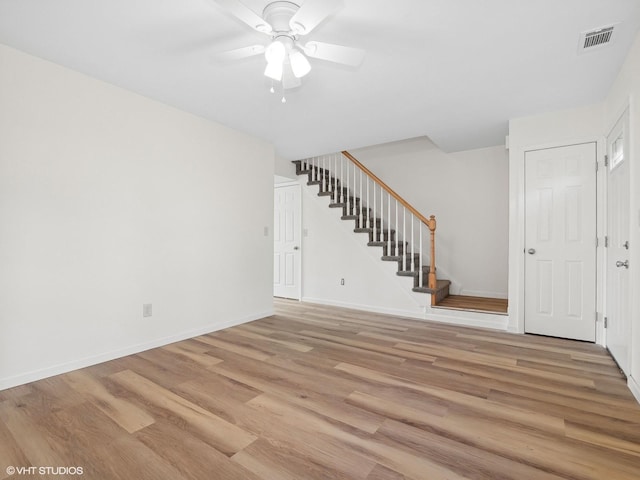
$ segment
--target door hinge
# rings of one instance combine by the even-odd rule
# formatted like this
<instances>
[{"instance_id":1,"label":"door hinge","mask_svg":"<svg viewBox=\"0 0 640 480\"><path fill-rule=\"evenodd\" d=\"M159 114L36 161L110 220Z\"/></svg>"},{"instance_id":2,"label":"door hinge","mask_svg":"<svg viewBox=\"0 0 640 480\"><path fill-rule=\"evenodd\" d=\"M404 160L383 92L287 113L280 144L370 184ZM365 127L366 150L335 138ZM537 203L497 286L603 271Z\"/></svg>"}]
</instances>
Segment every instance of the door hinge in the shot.
<instances>
[{"instance_id":1,"label":"door hinge","mask_svg":"<svg viewBox=\"0 0 640 480\"><path fill-rule=\"evenodd\" d=\"M608 248L609 245L608 236L605 236L604 239L604 244L605 248Z\"/></svg>"},{"instance_id":2,"label":"door hinge","mask_svg":"<svg viewBox=\"0 0 640 480\"><path fill-rule=\"evenodd\" d=\"M609 157L610 156L606 155L604 157L604 166L607 167L609 166Z\"/></svg>"},{"instance_id":3,"label":"door hinge","mask_svg":"<svg viewBox=\"0 0 640 480\"><path fill-rule=\"evenodd\" d=\"M608 326L608 318L605 316L603 320L604 320L604 328L606 329Z\"/></svg>"}]
</instances>

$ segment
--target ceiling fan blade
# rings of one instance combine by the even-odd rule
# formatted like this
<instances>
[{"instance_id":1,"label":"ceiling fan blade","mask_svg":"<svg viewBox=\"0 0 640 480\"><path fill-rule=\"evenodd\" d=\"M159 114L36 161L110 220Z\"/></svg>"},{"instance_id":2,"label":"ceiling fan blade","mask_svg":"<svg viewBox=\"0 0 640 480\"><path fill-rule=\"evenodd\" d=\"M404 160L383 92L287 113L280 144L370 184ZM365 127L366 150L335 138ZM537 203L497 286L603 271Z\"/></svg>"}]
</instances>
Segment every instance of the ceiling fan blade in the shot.
<instances>
[{"instance_id":1,"label":"ceiling fan blade","mask_svg":"<svg viewBox=\"0 0 640 480\"><path fill-rule=\"evenodd\" d=\"M304 52L310 57L355 67L359 66L362 62L365 54L364 50L356 48L322 42L312 41L304 44Z\"/></svg>"},{"instance_id":2,"label":"ceiling fan blade","mask_svg":"<svg viewBox=\"0 0 640 480\"><path fill-rule=\"evenodd\" d=\"M343 6L343 0L306 0L303 4L290 20L290 26L293 31L300 35L305 35L309 33L327 17L339 9Z\"/></svg>"},{"instance_id":3,"label":"ceiling fan blade","mask_svg":"<svg viewBox=\"0 0 640 480\"><path fill-rule=\"evenodd\" d=\"M284 65L282 80L282 85L284 90L292 89L298 87L302 84L302 81L294 75L290 65L288 63Z\"/></svg>"},{"instance_id":4,"label":"ceiling fan blade","mask_svg":"<svg viewBox=\"0 0 640 480\"><path fill-rule=\"evenodd\" d=\"M213 54L212 59L219 62L226 62L239 60L257 55L264 53L265 49L265 45L254 45L227 51L220 52Z\"/></svg>"},{"instance_id":5,"label":"ceiling fan blade","mask_svg":"<svg viewBox=\"0 0 640 480\"><path fill-rule=\"evenodd\" d=\"M268 34L272 32L272 27L261 17L238 0L214 0L217 4L228 11L240 20L255 30L259 32Z\"/></svg>"}]
</instances>

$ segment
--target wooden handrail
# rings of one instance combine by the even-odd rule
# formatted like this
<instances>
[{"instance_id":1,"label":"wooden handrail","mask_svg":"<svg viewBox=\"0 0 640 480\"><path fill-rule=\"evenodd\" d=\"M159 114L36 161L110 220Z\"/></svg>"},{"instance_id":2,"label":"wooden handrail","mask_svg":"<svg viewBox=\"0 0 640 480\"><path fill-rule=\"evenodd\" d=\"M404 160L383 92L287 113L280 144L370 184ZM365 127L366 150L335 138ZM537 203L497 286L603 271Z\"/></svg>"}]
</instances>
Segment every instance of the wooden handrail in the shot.
<instances>
[{"instance_id":1,"label":"wooden handrail","mask_svg":"<svg viewBox=\"0 0 640 480\"><path fill-rule=\"evenodd\" d=\"M347 151L340 152L365 173L370 178L384 189L387 193L408 210L428 228L430 233L430 265L427 282L429 288L435 290L437 286L435 259L435 241L436 219L432 214L429 219L426 218L384 182L374 174ZM436 297L432 294L432 304L435 305Z\"/></svg>"},{"instance_id":2,"label":"wooden handrail","mask_svg":"<svg viewBox=\"0 0 640 480\"><path fill-rule=\"evenodd\" d=\"M431 221L427 219L404 199L374 174L347 151L342 151L341 153L355 164L359 168L386 191L396 200L427 226L431 229L430 225ZM433 221L433 227L435 230L435 218Z\"/></svg>"}]
</instances>

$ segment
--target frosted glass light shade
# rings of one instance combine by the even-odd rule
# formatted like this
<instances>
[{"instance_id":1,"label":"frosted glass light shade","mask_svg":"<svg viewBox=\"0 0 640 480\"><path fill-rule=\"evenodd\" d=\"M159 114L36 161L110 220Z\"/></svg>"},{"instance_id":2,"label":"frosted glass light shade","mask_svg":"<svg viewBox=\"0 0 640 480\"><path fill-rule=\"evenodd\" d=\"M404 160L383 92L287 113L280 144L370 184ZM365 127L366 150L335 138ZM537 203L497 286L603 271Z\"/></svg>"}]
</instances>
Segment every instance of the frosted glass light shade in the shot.
<instances>
[{"instance_id":1,"label":"frosted glass light shade","mask_svg":"<svg viewBox=\"0 0 640 480\"><path fill-rule=\"evenodd\" d=\"M286 47L281 41L277 40L271 43L265 50L265 57L268 63L281 63L284 61L286 54Z\"/></svg>"},{"instance_id":2,"label":"frosted glass light shade","mask_svg":"<svg viewBox=\"0 0 640 480\"><path fill-rule=\"evenodd\" d=\"M268 62L264 74L264 75L276 81L281 81L283 73L283 65L282 61L278 62L274 61Z\"/></svg>"},{"instance_id":3,"label":"frosted glass light shade","mask_svg":"<svg viewBox=\"0 0 640 480\"><path fill-rule=\"evenodd\" d=\"M308 74L311 70L311 66L307 58L301 52L296 50L289 55L289 59L293 73L296 78L301 78Z\"/></svg>"}]
</instances>

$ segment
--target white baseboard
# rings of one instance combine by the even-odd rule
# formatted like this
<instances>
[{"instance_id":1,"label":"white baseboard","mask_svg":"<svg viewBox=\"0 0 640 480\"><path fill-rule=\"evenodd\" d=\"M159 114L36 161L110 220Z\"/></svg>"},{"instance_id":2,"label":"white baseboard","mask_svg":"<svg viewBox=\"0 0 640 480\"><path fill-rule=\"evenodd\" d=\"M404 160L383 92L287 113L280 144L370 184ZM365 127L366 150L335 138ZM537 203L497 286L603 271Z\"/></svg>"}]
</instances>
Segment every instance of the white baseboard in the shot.
<instances>
[{"instance_id":1,"label":"white baseboard","mask_svg":"<svg viewBox=\"0 0 640 480\"><path fill-rule=\"evenodd\" d=\"M640 403L640 385L633 377L629 376L627 380L628 387L634 396L638 403Z\"/></svg>"},{"instance_id":2,"label":"white baseboard","mask_svg":"<svg viewBox=\"0 0 640 480\"><path fill-rule=\"evenodd\" d=\"M148 342L132 345L116 350L101 353L69 362L0 379L0 390L6 389L90 366L166 345L183 340L210 333L274 315L273 309L261 313L220 323L211 324L195 329L185 331L166 337L155 339Z\"/></svg>"},{"instance_id":3,"label":"white baseboard","mask_svg":"<svg viewBox=\"0 0 640 480\"><path fill-rule=\"evenodd\" d=\"M484 328L506 331L508 323L508 317L504 315L498 315L487 313L469 312L465 312L454 310L443 310L441 313L426 307L427 311L425 314L425 308L417 306L415 311L390 308L368 305L364 305L346 302L323 299L308 297L303 297L302 301L316 304L334 306L370 312L397 316L419 320L425 320L471 327Z\"/></svg>"},{"instance_id":4,"label":"white baseboard","mask_svg":"<svg viewBox=\"0 0 640 480\"><path fill-rule=\"evenodd\" d=\"M417 306L415 311L367 305L323 299L308 297L303 297L301 301L314 304L340 307L369 312L406 317L414 319L424 319L424 310Z\"/></svg>"}]
</instances>

